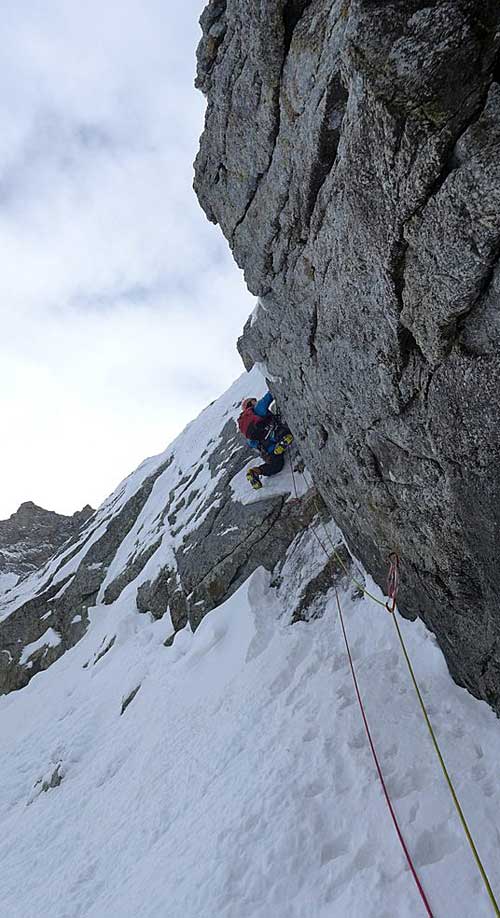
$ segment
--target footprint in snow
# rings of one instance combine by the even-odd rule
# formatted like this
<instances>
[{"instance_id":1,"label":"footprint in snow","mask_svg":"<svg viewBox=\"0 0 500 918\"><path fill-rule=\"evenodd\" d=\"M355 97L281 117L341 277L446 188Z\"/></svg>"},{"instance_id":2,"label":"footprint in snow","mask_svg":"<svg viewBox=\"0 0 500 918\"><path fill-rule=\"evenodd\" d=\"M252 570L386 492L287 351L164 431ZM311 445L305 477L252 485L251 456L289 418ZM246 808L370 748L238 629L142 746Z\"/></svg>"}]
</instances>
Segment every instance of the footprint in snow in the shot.
<instances>
[{"instance_id":1,"label":"footprint in snow","mask_svg":"<svg viewBox=\"0 0 500 918\"><path fill-rule=\"evenodd\" d=\"M375 846L369 842L364 842L357 850L353 860L353 863L356 870L362 870L373 866L377 860L377 854Z\"/></svg>"},{"instance_id":2,"label":"footprint in snow","mask_svg":"<svg viewBox=\"0 0 500 918\"><path fill-rule=\"evenodd\" d=\"M384 656L383 665L384 670L392 669L399 669L400 659L399 654L395 651L388 651Z\"/></svg>"},{"instance_id":3,"label":"footprint in snow","mask_svg":"<svg viewBox=\"0 0 500 918\"><path fill-rule=\"evenodd\" d=\"M338 706L338 711L341 711L353 705L355 701L351 685L347 684L347 685L342 686L337 690L336 695L339 703Z\"/></svg>"},{"instance_id":4,"label":"footprint in snow","mask_svg":"<svg viewBox=\"0 0 500 918\"><path fill-rule=\"evenodd\" d=\"M479 782L485 778L487 774L487 770L483 764L479 762L472 767L471 772L472 777L474 781Z\"/></svg>"},{"instance_id":5,"label":"footprint in snow","mask_svg":"<svg viewBox=\"0 0 500 918\"><path fill-rule=\"evenodd\" d=\"M360 729L356 733L354 736L347 740L347 744L349 748L355 750L359 750L365 747L367 740L365 731Z\"/></svg>"},{"instance_id":6,"label":"footprint in snow","mask_svg":"<svg viewBox=\"0 0 500 918\"><path fill-rule=\"evenodd\" d=\"M249 833L258 828L262 820L260 816L254 813L253 812L246 820L243 825L243 830L245 833Z\"/></svg>"},{"instance_id":7,"label":"footprint in snow","mask_svg":"<svg viewBox=\"0 0 500 918\"><path fill-rule=\"evenodd\" d=\"M334 839L324 844L321 849L321 866L324 866L332 861L349 853L349 838L347 833L342 833Z\"/></svg>"},{"instance_id":8,"label":"footprint in snow","mask_svg":"<svg viewBox=\"0 0 500 918\"><path fill-rule=\"evenodd\" d=\"M247 650L245 662L248 663L262 655L269 645L273 637L274 631L270 628L264 629L259 625L256 632L251 641Z\"/></svg>"},{"instance_id":9,"label":"footprint in snow","mask_svg":"<svg viewBox=\"0 0 500 918\"><path fill-rule=\"evenodd\" d=\"M294 671L290 669L291 670L283 670L273 681L270 686L270 691L273 696L282 694L291 684L293 680Z\"/></svg>"},{"instance_id":10,"label":"footprint in snow","mask_svg":"<svg viewBox=\"0 0 500 918\"><path fill-rule=\"evenodd\" d=\"M305 787L303 792L305 797L309 797L311 798L317 796L326 790L326 784L319 779L316 779L309 784Z\"/></svg>"},{"instance_id":11,"label":"footprint in snow","mask_svg":"<svg viewBox=\"0 0 500 918\"><path fill-rule=\"evenodd\" d=\"M495 783L490 777L482 786L482 790L484 795L489 798L495 795L496 789Z\"/></svg>"},{"instance_id":12,"label":"footprint in snow","mask_svg":"<svg viewBox=\"0 0 500 918\"><path fill-rule=\"evenodd\" d=\"M415 766L411 766L404 773L391 775L388 780L388 788L391 795L397 800L405 797L409 794L415 791L422 791L428 786L429 782L428 774L424 769L420 769Z\"/></svg>"},{"instance_id":13,"label":"footprint in snow","mask_svg":"<svg viewBox=\"0 0 500 918\"><path fill-rule=\"evenodd\" d=\"M336 672L347 667L348 667L348 660L346 654L336 654L332 659L330 669L331 667L332 672Z\"/></svg>"},{"instance_id":14,"label":"footprint in snow","mask_svg":"<svg viewBox=\"0 0 500 918\"><path fill-rule=\"evenodd\" d=\"M310 742L314 740L318 736L319 732L318 727L314 726L310 726L306 731L303 736L303 742Z\"/></svg>"},{"instance_id":15,"label":"footprint in snow","mask_svg":"<svg viewBox=\"0 0 500 918\"><path fill-rule=\"evenodd\" d=\"M446 823L442 823L441 825L431 830L424 830L420 835L417 841L414 851L414 860L417 867L422 867L438 862L450 854L456 851L460 846L460 842L455 835L451 832Z\"/></svg>"},{"instance_id":16,"label":"footprint in snow","mask_svg":"<svg viewBox=\"0 0 500 918\"><path fill-rule=\"evenodd\" d=\"M287 657L287 666L274 680L270 687L272 694L282 694L292 683L294 679L296 671L300 665L307 656L309 652L309 647L303 642L295 645Z\"/></svg>"},{"instance_id":17,"label":"footprint in snow","mask_svg":"<svg viewBox=\"0 0 500 918\"><path fill-rule=\"evenodd\" d=\"M453 737L457 739L463 738L465 734L465 730L463 725L461 721L457 721L453 726L451 732Z\"/></svg>"},{"instance_id":18,"label":"footprint in snow","mask_svg":"<svg viewBox=\"0 0 500 918\"><path fill-rule=\"evenodd\" d=\"M415 801L410 808L408 816L408 824L412 825L415 821L420 807L419 801Z\"/></svg>"},{"instance_id":19,"label":"footprint in snow","mask_svg":"<svg viewBox=\"0 0 500 918\"><path fill-rule=\"evenodd\" d=\"M336 752L336 738L333 736L329 737L326 737L323 742L323 749L324 755L327 760L331 760Z\"/></svg>"},{"instance_id":20,"label":"footprint in snow","mask_svg":"<svg viewBox=\"0 0 500 918\"><path fill-rule=\"evenodd\" d=\"M296 714L309 704L309 700L299 685L294 687L287 696L285 700L285 703L287 707L295 702L292 712L292 716ZM298 698L298 701L294 700Z\"/></svg>"}]
</instances>

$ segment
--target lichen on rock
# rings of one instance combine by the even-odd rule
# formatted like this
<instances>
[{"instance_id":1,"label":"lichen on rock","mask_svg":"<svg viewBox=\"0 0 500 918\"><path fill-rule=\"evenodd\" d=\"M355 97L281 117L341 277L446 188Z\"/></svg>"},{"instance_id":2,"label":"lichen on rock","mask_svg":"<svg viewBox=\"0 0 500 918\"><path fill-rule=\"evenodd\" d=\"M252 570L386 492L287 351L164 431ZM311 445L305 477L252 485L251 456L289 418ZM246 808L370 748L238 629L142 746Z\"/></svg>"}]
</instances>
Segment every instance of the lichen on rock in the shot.
<instances>
[{"instance_id":1,"label":"lichen on rock","mask_svg":"<svg viewBox=\"0 0 500 918\"><path fill-rule=\"evenodd\" d=\"M387 553L397 549L404 564L399 608L408 617L420 616L436 634L455 680L500 711L500 624L497 611L498 537L500 523L499 312L500 198L500 6L492 0L392 0L345 0L298 3L229 1L209 4L202 27L216 14L220 29L208 62L206 30L200 46L198 84L207 95L206 122L195 167L195 189L209 219L220 224L251 291L261 298L262 307L246 326L239 346L246 365L264 364L316 484L353 549L381 586L385 583Z\"/></svg>"}]
</instances>

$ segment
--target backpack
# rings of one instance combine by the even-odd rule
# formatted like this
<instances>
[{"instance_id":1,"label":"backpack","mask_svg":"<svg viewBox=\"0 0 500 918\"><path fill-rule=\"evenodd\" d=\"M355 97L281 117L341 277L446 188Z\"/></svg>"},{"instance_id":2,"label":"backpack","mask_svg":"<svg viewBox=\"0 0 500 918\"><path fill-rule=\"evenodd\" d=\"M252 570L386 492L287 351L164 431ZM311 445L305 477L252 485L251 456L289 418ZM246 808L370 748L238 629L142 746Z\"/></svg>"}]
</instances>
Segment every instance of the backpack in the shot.
<instances>
[{"instance_id":1,"label":"backpack","mask_svg":"<svg viewBox=\"0 0 500 918\"><path fill-rule=\"evenodd\" d=\"M240 415L238 419L238 426L240 431L246 439L262 442L265 440L273 424L269 419L260 416L255 413L252 407L247 407Z\"/></svg>"}]
</instances>

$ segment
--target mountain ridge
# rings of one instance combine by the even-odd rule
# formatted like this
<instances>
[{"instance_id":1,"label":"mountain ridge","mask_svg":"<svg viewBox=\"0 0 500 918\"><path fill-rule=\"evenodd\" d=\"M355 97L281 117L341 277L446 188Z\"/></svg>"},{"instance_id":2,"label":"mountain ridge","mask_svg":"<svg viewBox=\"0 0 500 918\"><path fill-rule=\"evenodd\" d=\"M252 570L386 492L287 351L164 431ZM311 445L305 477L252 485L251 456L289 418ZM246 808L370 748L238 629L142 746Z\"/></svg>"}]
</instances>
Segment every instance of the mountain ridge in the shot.
<instances>
[{"instance_id":1,"label":"mountain ridge","mask_svg":"<svg viewBox=\"0 0 500 918\"><path fill-rule=\"evenodd\" d=\"M289 457L285 471L267 482L259 493L250 489L244 473L253 455L237 430L236 419L243 396L263 393L267 385L257 369L240 377L227 392L201 412L163 453L146 460L116 488L71 540L40 568L0 598L0 693L22 688L39 672L47 668L83 637L89 626L93 608L128 601L137 612L159 619L167 615L174 634L189 624L194 631L208 612L226 600L260 564L271 571L285 555L289 545L317 514L319 498L314 489L298 481L300 499L296 499Z\"/></svg>"},{"instance_id":2,"label":"mountain ridge","mask_svg":"<svg viewBox=\"0 0 500 918\"><path fill-rule=\"evenodd\" d=\"M24 577L41 567L68 539L72 537L94 512L93 508L88 504L71 515L66 515L44 509L32 501L25 501L6 520L0 520L0 589L8 589L13 587L19 579Z\"/></svg>"}]
</instances>

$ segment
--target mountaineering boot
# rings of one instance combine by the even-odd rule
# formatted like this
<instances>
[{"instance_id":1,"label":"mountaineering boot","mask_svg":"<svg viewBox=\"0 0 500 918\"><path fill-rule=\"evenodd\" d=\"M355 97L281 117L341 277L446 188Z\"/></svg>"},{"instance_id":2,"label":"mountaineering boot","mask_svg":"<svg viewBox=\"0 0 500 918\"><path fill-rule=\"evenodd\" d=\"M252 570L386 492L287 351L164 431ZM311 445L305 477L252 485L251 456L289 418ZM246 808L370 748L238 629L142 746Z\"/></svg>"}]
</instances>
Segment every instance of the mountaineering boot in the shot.
<instances>
[{"instance_id":1,"label":"mountaineering boot","mask_svg":"<svg viewBox=\"0 0 500 918\"><path fill-rule=\"evenodd\" d=\"M257 490L262 488L262 483L258 474L255 469L250 468L247 472L246 477L252 487Z\"/></svg>"},{"instance_id":2,"label":"mountaineering boot","mask_svg":"<svg viewBox=\"0 0 500 918\"><path fill-rule=\"evenodd\" d=\"M293 434L289 433L284 435L278 443L274 449L274 454L279 455L283 453L291 444L293 441Z\"/></svg>"}]
</instances>

